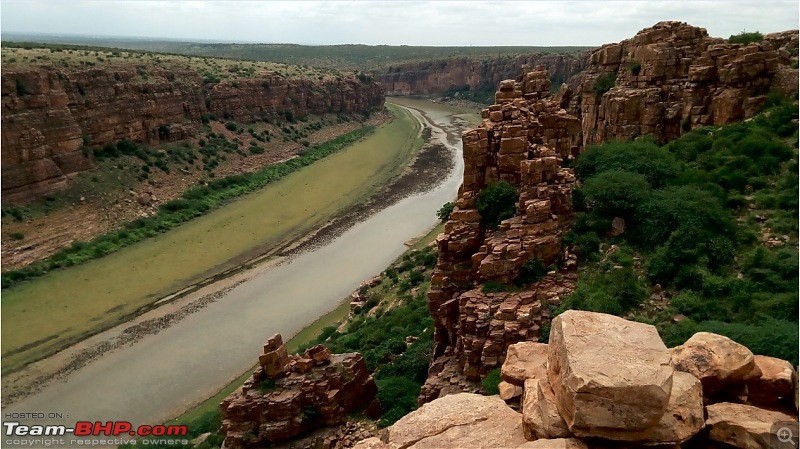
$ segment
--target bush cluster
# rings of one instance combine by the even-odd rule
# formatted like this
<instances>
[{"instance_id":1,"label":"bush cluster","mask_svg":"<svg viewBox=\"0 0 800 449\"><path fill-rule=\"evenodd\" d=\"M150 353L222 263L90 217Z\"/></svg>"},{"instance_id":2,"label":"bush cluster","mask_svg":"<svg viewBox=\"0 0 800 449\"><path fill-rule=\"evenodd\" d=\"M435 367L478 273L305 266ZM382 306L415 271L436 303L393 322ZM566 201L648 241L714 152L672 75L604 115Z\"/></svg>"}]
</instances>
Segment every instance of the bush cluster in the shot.
<instances>
[{"instance_id":1,"label":"bush cluster","mask_svg":"<svg viewBox=\"0 0 800 449\"><path fill-rule=\"evenodd\" d=\"M679 328L668 319L655 322L671 344L677 344L697 330L713 329L751 346L754 352L797 360L798 274L797 234L798 196L796 104L781 103L749 122L695 130L662 147L652 141L616 142L590 147L578 158L574 166L584 183L572 196L577 213L575 224L563 242L574 247L588 265L584 267L577 289L564 303L568 307L622 315L636 310L648 298L647 287L657 283L675 293L663 317L679 313L688 318ZM785 234L788 244L768 247L760 241L763 227L773 233ZM615 216L625 220L625 232L613 238L609 232ZM598 251L601 243L618 245L618 250L610 254ZM770 336L770 329L780 331Z\"/></svg>"}]
</instances>

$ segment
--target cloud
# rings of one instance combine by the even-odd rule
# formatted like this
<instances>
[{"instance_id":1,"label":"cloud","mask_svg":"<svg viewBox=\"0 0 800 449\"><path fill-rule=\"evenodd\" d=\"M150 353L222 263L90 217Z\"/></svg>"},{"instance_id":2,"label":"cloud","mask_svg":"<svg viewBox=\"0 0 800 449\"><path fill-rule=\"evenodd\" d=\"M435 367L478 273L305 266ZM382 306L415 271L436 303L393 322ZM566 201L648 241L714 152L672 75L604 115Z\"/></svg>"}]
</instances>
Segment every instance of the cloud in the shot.
<instances>
[{"instance_id":1,"label":"cloud","mask_svg":"<svg viewBox=\"0 0 800 449\"><path fill-rule=\"evenodd\" d=\"M439 1L338 1L333 2L231 1L5 0L0 4L0 23L3 31L175 38L254 42L271 42L317 44L356 43L402 45L595 45L622 40L659 21L676 20L707 28L711 35L725 37L743 30L769 32L798 28L798 2L774 0L758 1L513 1L491 2Z\"/></svg>"}]
</instances>

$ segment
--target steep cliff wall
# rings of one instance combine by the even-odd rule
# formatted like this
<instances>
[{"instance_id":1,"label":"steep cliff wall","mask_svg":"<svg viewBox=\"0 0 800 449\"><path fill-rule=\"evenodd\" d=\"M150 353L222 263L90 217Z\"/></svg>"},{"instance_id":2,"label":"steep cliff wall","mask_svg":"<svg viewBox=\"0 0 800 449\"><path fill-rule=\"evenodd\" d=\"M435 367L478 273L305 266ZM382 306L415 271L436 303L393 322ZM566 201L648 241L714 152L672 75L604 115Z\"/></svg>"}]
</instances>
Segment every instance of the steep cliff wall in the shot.
<instances>
[{"instance_id":1,"label":"steep cliff wall","mask_svg":"<svg viewBox=\"0 0 800 449\"><path fill-rule=\"evenodd\" d=\"M724 124L751 118L764 106L769 92L775 90L785 93L798 92L797 70L790 67L791 61L797 61L798 31L790 31L768 35L763 41L746 45L728 43L725 39L709 37L705 29L678 22L660 22L652 27L644 29L634 37L615 44L607 44L591 53L589 65L582 78L580 89L570 111L581 118L584 144L597 143L619 138L628 139L649 134L655 135L662 142L668 141L695 127Z\"/></svg>"},{"instance_id":2,"label":"steep cliff wall","mask_svg":"<svg viewBox=\"0 0 800 449\"><path fill-rule=\"evenodd\" d=\"M588 54L581 56L558 54L532 54L513 57L505 57L490 59L456 58L399 65L389 69L388 73L374 73L375 77L383 84L388 95L431 94L441 94L451 87L469 85L471 91L491 89L503 80L517 77L525 64L530 67L543 66L549 72L552 82L557 86L581 72L588 65Z\"/></svg>"},{"instance_id":3,"label":"steep cliff wall","mask_svg":"<svg viewBox=\"0 0 800 449\"><path fill-rule=\"evenodd\" d=\"M322 79L288 78L273 72L261 72L250 78L207 84L199 72L182 67L145 69L131 66L127 68L56 69L49 67L4 70L2 76L2 192L6 201L25 201L63 189L69 174L91 169L94 165L91 152L82 148L95 148L123 139L149 144L191 138L200 125L203 114L212 113L221 118L249 122L259 118L284 119L288 116L301 117L307 114L358 113L383 105L383 93L380 85L370 79L360 80L352 76Z\"/></svg>"}]
</instances>

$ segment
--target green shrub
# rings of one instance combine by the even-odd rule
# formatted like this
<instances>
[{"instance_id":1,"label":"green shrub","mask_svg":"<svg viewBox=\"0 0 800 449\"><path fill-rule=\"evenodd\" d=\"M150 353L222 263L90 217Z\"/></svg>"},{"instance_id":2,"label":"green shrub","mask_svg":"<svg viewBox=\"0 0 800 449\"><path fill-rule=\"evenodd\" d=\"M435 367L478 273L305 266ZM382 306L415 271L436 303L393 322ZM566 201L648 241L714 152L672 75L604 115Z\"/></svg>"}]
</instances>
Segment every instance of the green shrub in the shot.
<instances>
[{"instance_id":1,"label":"green shrub","mask_svg":"<svg viewBox=\"0 0 800 449\"><path fill-rule=\"evenodd\" d=\"M455 204L452 202L446 202L437 212L437 216L442 223L446 223L448 220L450 215L455 208Z\"/></svg>"},{"instance_id":2,"label":"green shrub","mask_svg":"<svg viewBox=\"0 0 800 449\"><path fill-rule=\"evenodd\" d=\"M498 385L502 381L500 368L496 368L488 373L482 380L481 384L486 395L494 395L499 394L499 390Z\"/></svg>"},{"instance_id":3,"label":"green shrub","mask_svg":"<svg viewBox=\"0 0 800 449\"><path fill-rule=\"evenodd\" d=\"M482 285L481 290L484 293L496 293L508 291L509 287L506 285L497 281L491 280L486 282Z\"/></svg>"},{"instance_id":4,"label":"green shrub","mask_svg":"<svg viewBox=\"0 0 800 449\"><path fill-rule=\"evenodd\" d=\"M521 269L520 273L515 282L518 285L531 284L543 278L548 273L548 269L540 258L533 258L525 263Z\"/></svg>"},{"instance_id":5,"label":"green shrub","mask_svg":"<svg viewBox=\"0 0 800 449\"><path fill-rule=\"evenodd\" d=\"M476 207L481 216L481 221L483 225L490 229L496 229L502 220L510 218L514 216L516 211L516 203L518 196L516 189L511 185L504 181L499 181L485 187L478 195L476 203Z\"/></svg>"},{"instance_id":6,"label":"green shrub","mask_svg":"<svg viewBox=\"0 0 800 449\"><path fill-rule=\"evenodd\" d=\"M239 128L238 127L235 122L227 122L224 127L230 131L235 131Z\"/></svg>"},{"instance_id":7,"label":"green shrub","mask_svg":"<svg viewBox=\"0 0 800 449\"><path fill-rule=\"evenodd\" d=\"M9 235L9 237L13 240L19 241L24 239L24 234L19 232L14 232Z\"/></svg>"},{"instance_id":8,"label":"green shrub","mask_svg":"<svg viewBox=\"0 0 800 449\"><path fill-rule=\"evenodd\" d=\"M616 79L616 72L612 72L606 73L600 75L597 79L593 91L598 98L615 86Z\"/></svg>"},{"instance_id":9,"label":"green shrub","mask_svg":"<svg viewBox=\"0 0 800 449\"><path fill-rule=\"evenodd\" d=\"M641 65L642 64L637 61L632 61L634 62L631 62L629 67L631 72L633 76L638 76L641 70Z\"/></svg>"},{"instance_id":10,"label":"green shrub","mask_svg":"<svg viewBox=\"0 0 800 449\"><path fill-rule=\"evenodd\" d=\"M735 43L747 45L747 44L755 42L759 42L763 40L763 34L757 31L755 32L750 32L742 31L735 35L731 35L728 40L731 43Z\"/></svg>"}]
</instances>

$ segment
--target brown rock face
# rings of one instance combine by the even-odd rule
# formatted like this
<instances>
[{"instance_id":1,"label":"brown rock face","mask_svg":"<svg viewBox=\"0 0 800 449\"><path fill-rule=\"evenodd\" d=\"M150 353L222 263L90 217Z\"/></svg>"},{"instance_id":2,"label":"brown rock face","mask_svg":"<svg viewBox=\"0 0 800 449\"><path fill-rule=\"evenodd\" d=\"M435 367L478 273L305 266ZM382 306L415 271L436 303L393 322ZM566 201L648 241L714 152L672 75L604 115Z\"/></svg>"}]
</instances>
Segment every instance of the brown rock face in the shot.
<instances>
[{"instance_id":1,"label":"brown rock face","mask_svg":"<svg viewBox=\"0 0 800 449\"><path fill-rule=\"evenodd\" d=\"M311 348L302 356L288 356L280 335L275 335L268 340L264 347L264 354L258 358L260 366L246 383L220 403L222 414L221 433L225 434L224 447L228 449L263 447L287 440L320 427L342 424L346 421L348 413L365 407L374 401L377 388L362 356L357 353L331 355L328 349L320 345Z\"/></svg>"},{"instance_id":2,"label":"brown rock face","mask_svg":"<svg viewBox=\"0 0 800 449\"><path fill-rule=\"evenodd\" d=\"M797 417L778 412L741 404L725 403L718 403L707 407L708 418L705 424L710 428L709 439L735 447L745 449L764 449L798 447ZM790 429L792 435L782 436L787 442L778 441L778 432L781 427L786 427ZM783 422L785 426L775 425ZM783 443L780 447L777 443Z\"/></svg>"},{"instance_id":3,"label":"brown rock face","mask_svg":"<svg viewBox=\"0 0 800 449\"><path fill-rule=\"evenodd\" d=\"M525 436L528 440L560 438L568 438L573 436L566 423L559 413L554 392L547 378L537 379L526 379L525 384L525 391L522 403L523 425Z\"/></svg>"},{"instance_id":4,"label":"brown rock face","mask_svg":"<svg viewBox=\"0 0 800 449\"><path fill-rule=\"evenodd\" d=\"M796 375L794 367L787 361L771 357L759 355L754 356L756 376L746 382L748 393L748 401L753 404L767 406L774 405L784 402L790 405L794 392L794 378Z\"/></svg>"},{"instance_id":5,"label":"brown rock face","mask_svg":"<svg viewBox=\"0 0 800 449\"><path fill-rule=\"evenodd\" d=\"M515 448L525 442L521 428L522 423L520 414L512 410L497 396L490 397L465 393L446 396L426 404L402 418L393 425L387 428L381 440L374 438L363 441L357 444L353 449L418 449Z\"/></svg>"},{"instance_id":6,"label":"brown rock face","mask_svg":"<svg viewBox=\"0 0 800 449\"><path fill-rule=\"evenodd\" d=\"M124 139L149 144L186 139L193 136L200 125L202 114L209 112L238 121L250 122L261 117L277 119L291 114L295 117L332 112L360 113L382 105L384 98L381 86L377 82L350 77L324 81L283 78L272 72L264 72L253 78L205 85L201 73L178 67L171 70L152 68L144 72L132 66L128 69L110 68L72 69L60 70L50 67L2 71L2 191L5 201L21 202L53 193L66 187L67 175L95 168L91 149ZM17 92L17 86L25 86L24 92Z\"/></svg>"},{"instance_id":7,"label":"brown rock face","mask_svg":"<svg viewBox=\"0 0 800 449\"><path fill-rule=\"evenodd\" d=\"M550 84L546 72L537 70L526 75L520 82L504 81L497 94L498 103L483 112L484 119L480 128L463 134L465 172L456 207L445 227L445 233L437 238L439 257L428 299L429 308L436 322L435 359L450 350L458 360L466 379L477 380L481 375L502 364L507 346L522 341L536 339L544 322L549 319L549 305L560 303L560 298L574 287L574 273L565 271L559 274L553 273L533 284L523 293L483 293L477 289L458 294L465 286L488 281L509 282L517 278L524 264L535 257L547 266L561 256L565 260L573 260L576 256L561 253L559 238L572 219L571 187L575 180L573 172L560 166L564 157L569 157L578 146L579 123L577 118L567 114L549 95ZM502 180L514 185L519 193L516 217L502 222L496 232L486 229L474 204L484 186ZM434 380L422 390L421 401L437 398L439 394Z\"/></svg>"},{"instance_id":8,"label":"brown rock face","mask_svg":"<svg viewBox=\"0 0 800 449\"><path fill-rule=\"evenodd\" d=\"M515 385L523 385L527 379L543 379L546 375L546 369L548 345L544 343L527 341L513 344L508 347L506 356L503 364L501 368L501 376L505 381Z\"/></svg>"},{"instance_id":9,"label":"brown rock face","mask_svg":"<svg viewBox=\"0 0 800 449\"><path fill-rule=\"evenodd\" d=\"M553 319L549 343L548 378L554 389L558 410L575 436L602 436L616 440L638 440L638 436L628 437L627 433L639 431L653 426L662 418L672 392L672 371L669 353L653 326L629 321L611 315L570 310Z\"/></svg>"},{"instance_id":10,"label":"brown rock face","mask_svg":"<svg viewBox=\"0 0 800 449\"><path fill-rule=\"evenodd\" d=\"M652 27L641 30L635 37L613 44L607 44L592 52L589 66L584 73L579 94L573 103L571 111L581 117L584 145L621 138L626 139L652 134L662 143L674 139L690 128L740 121L754 116L764 104L768 91L775 89L788 93L797 92L797 69L790 69L791 58L797 58L798 31L769 34L762 42L747 45L731 44L723 39L709 37L705 29L678 22L660 22ZM605 92L598 86L609 82L614 86Z\"/></svg>"},{"instance_id":11,"label":"brown rock face","mask_svg":"<svg viewBox=\"0 0 800 449\"><path fill-rule=\"evenodd\" d=\"M752 352L747 348L723 336L705 332L700 332L695 334L688 340L684 344L671 349L671 362L676 371L682 371L692 374L702 382L704 392L707 396L722 390L728 390L744 383L748 378L757 377L761 374L757 372Z\"/></svg>"},{"instance_id":12,"label":"brown rock face","mask_svg":"<svg viewBox=\"0 0 800 449\"><path fill-rule=\"evenodd\" d=\"M455 58L439 61L428 61L400 65L392 67L383 73L373 72L374 76L382 83L388 95L431 94L442 94L451 87L461 87L467 84L472 91L490 89L497 85L500 81L516 77L526 67L542 66L548 71L553 82L557 86L575 76L585 68L588 62L588 55L577 56L549 54L531 54L514 57L502 57L489 59Z\"/></svg>"}]
</instances>

